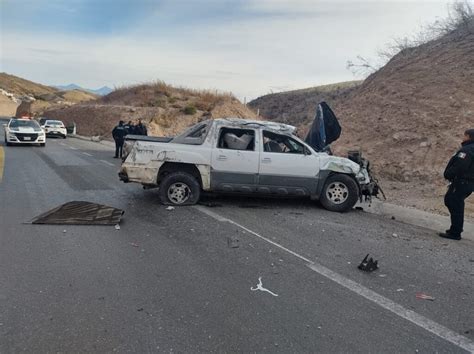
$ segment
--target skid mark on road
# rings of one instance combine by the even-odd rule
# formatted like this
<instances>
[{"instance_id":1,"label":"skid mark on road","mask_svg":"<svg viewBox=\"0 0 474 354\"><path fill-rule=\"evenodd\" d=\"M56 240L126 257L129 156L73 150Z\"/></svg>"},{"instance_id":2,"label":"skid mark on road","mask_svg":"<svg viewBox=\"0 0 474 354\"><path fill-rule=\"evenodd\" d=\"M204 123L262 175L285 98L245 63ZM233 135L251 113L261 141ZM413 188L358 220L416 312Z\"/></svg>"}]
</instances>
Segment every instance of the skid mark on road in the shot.
<instances>
[{"instance_id":1,"label":"skid mark on road","mask_svg":"<svg viewBox=\"0 0 474 354\"><path fill-rule=\"evenodd\" d=\"M3 178L4 169L5 161L5 155L4 150L2 146L0 146L0 183L2 182Z\"/></svg>"},{"instance_id":2,"label":"skid mark on road","mask_svg":"<svg viewBox=\"0 0 474 354\"><path fill-rule=\"evenodd\" d=\"M87 156L92 157L93 155L86 152L83 152L81 153Z\"/></svg>"},{"instance_id":3,"label":"skid mark on road","mask_svg":"<svg viewBox=\"0 0 474 354\"><path fill-rule=\"evenodd\" d=\"M331 270L265 237L232 220L220 215L201 206L194 206L194 208L211 217L220 222L226 222L236 226L286 252L304 261L308 268L323 276L385 309L400 317L453 344L469 352L474 353L474 342L450 329L398 304L391 300L338 273Z\"/></svg>"}]
</instances>

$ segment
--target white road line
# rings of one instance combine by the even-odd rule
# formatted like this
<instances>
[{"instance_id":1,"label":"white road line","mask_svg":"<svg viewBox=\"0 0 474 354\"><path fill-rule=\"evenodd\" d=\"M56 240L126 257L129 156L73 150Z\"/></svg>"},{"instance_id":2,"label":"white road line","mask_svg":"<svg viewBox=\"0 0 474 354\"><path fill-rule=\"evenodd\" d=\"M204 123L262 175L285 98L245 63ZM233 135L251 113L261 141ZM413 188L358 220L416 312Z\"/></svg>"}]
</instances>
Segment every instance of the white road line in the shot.
<instances>
[{"instance_id":1,"label":"white road line","mask_svg":"<svg viewBox=\"0 0 474 354\"><path fill-rule=\"evenodd\" d=\"M93 155L86 152L83 152L81 153L87 156L92 157Z\"/></svg>"},{"instance_id":2,"label":"white road line","mask_svg":"<svg viewBox=\"0 0 474 354\"><path fill-rule=\"evenodd\" d=\"M312 270L353 292L376 304L402 318L451 343L469 352L474 353L474 342L467 338L413 311L408 309L348 278L304 257L265 237L228 218L224 217L201 206L195 206L196 209L213 218L220 222L226 222L232 224L265 241L306 262L308 267Z\"/></svg>"},{"instance_id":3,"label":"white road line","mask_svg":"<svg viewBox=\"0 0 474 354\"><path fill-rule=\"evenodd\" d=\"M302 256L267 238L231 220L221 216L209 210L204 207L198 205L193 207L213 218L221 222L226 222L230 223L263 240L277 247L310 264L314 264L314 262Z\"/></svg>"},{"instance_id":4,"label":"white road line","mask_svg":"<svg viewBox=\"0 0 474 354\"><path fill-rule=\"evenodd\" d=\"M101 162L110 166L116 167L115 166L115 165L105 160L98 160Z\"/></svg>"}]
</instances>

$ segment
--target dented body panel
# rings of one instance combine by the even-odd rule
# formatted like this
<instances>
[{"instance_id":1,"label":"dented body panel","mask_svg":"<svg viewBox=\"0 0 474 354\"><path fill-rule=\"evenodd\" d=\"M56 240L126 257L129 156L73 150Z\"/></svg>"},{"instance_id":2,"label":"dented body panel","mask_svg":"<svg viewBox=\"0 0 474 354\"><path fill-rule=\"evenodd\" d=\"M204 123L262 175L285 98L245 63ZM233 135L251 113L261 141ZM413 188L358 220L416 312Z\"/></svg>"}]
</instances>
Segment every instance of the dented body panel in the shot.
<instances>
[{"instance_id":1,"label":"dented body panel","mask_svg":"<svg viewBox=\"0 0 474 354\"><path fill-rule=\"evenodd\" d=\"M119 175L124 182L136 182L148 187L159 186L161 172L165 169L193 168L199 176L201 187L203 191L273 194L307 196L317 200L328 176L336 173L351 175L361 188L370 182L369 174L362 166L348 159L317 152L293 134L296 128L285 124L237 119L218 119L203 122L191 127L184 133L168 142L135 139L127 149L128 154L124 160ZM273 146L280 136L282 142L289 142L288 147L296 151L278 151L281 147L274 151L268 148L268 136L276 136ZM230 136L239 140L239 144L249 142L245 149L228 148L227 143L231 142Z\"/></svg>"}]
</instances>

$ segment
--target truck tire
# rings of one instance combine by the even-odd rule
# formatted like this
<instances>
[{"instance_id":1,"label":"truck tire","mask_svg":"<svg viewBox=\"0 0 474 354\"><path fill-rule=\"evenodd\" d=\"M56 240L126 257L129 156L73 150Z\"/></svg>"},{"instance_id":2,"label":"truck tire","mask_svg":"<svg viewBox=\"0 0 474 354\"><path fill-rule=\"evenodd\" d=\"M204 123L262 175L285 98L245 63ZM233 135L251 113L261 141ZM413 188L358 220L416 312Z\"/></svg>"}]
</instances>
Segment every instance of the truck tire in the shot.
<instances>
[{"instance_id":1,"label":"truck tire","mask_svg":"<svg viewBox=\"0 0 474 354\"><path fill-rule=\"evenodd\" d=\"M326 182L321 194L320 201L324 208L330 211L341 212L346 212L353 208L357 201L359 196L359 188L356 181L348 175L342 174L336 174L329 177Z\"/></svg>"},{"instance_id":2,"label":"truck tire","mask_svg":"<svg viewBox=\"0 0 474 354\"><path fill-rule=\"evenodd\" d=\"M199 201L201 190L200 184L194 176L186 172L172 172L166 175L161 181L159 189L159 197L162 204L169 205L174 205L178 206L187 205L194 205Z\"/></svg>"}]
</instances>

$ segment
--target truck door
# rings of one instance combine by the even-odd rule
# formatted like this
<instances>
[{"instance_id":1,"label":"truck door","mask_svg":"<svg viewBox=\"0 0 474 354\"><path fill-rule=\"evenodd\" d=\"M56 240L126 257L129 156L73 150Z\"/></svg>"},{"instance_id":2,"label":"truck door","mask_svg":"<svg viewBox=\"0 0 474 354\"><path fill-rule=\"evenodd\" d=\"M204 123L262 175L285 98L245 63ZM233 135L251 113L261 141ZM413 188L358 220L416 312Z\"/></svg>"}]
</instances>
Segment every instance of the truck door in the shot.
<instances>
[{"instance_id":1,"label":"truck door","mask_svg":"<svg viewBox=\"0 0 474 354\"><path fill-rule=\"evenodd\" d=\"M262 130L262 137L260 145L261 152L260 159L258 187L257 191L261 193L268 193L282 195L291 195L306 196L314 194L316 192L318 181L317 176L319 172L319 159L317 155L301 142L289 136L275 133L270 131Z\"/></svg>"},{"instance_id":2,"label":"truck door","mask_svg":"<svg viewBox=\"0 0 474 354\"><path fill-rule=\"evenodd\" d=\"M259 138L254 129L243 129L227 127L221 127L218 132L217 146L212 149L211 168L211 189L220 191L231 192L240 192L247 193L256 191L260 152L258 142Z\"/></svg>"}]
</instances>

